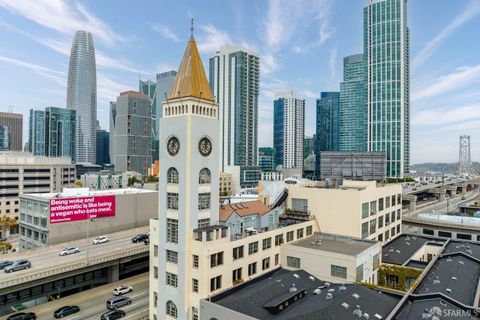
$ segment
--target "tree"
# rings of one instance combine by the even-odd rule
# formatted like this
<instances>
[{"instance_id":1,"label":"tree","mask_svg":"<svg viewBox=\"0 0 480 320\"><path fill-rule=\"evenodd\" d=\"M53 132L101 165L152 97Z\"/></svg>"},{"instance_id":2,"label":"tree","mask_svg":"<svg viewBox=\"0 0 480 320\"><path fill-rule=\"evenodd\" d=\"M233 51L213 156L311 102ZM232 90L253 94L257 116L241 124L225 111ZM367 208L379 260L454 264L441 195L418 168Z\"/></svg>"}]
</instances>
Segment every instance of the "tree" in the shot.
<instances>
[{"instance_id":1,"label":"tree","mask_svg":"<svg viewBox=\"0 0 480 320\"><path fill-rule=\"evenodd\" d=\"M129 178L128 179L128 186L132 186L136 183L141 183L141 179L140 181L137 177L131 177Z\"/></svg>"},{"instance_id":2,"label":"tree","mask_svg":"<svg viewBox=\"0 0 480 320\"><path fill-rule=\"evenodd\" d=\"M14 228L18 226L18 223L16 219L10 216L8 216L4 215L0 217L0 225L3 235L3 237L7 237L11 228Z\"/></svg>"},{"instance_id":3,"label":"tree","mask_svg":"<svg viewBox=\"0 0 480 320\"><path fill-rule=\"evenodd\" d=\"M0 252L2 253L6 253L10 250L11 250L13 246L12 245L10 242L4 241L2 242L0 242Z\"/></svg>"},{"instance_id":4,"label":"tree","mask_svg":"<svg viewBox=\"0 0 480 320\"><path fill-rule=\"evenodd\" d=\"M153 176L149 175L148 177L147 175L146 182L158 182L159 180L160 179L156 176Z\"/></svg>"},{"instance_id":5,"label":"tree","mask_svg":"<svg viewBox=\"0 0 480 320\"><path fill-rule=\"evenodd\" d=\"M83 184L81 180L76 180L74 184L76 185L74 186L81 187L79 188L83 187Z\"/></svg>"}]
</instances>

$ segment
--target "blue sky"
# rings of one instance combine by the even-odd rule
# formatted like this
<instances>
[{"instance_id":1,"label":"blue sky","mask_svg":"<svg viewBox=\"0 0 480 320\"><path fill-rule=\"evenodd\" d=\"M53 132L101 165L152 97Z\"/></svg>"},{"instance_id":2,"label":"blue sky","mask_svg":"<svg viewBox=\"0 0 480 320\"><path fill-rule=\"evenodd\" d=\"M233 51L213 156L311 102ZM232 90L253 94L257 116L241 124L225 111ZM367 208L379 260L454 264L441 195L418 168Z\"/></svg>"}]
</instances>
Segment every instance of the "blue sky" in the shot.
<instances>
[{"instance_id":1,"label":"blue sky","mask_svg":"<svg viewBox=\"0 0 480 320\"><path fill-rule=\"evenodd\" d=\"M196 1L149 1L145 0L115 1L0 0L0 110L7 111L10 105L15 112L24 113L27 126L27 112L31 107L65 106L68 59L72 37L76 29L90 30L94 35L97 62L98 118L102 127L108 130L108 102L116 99L118 93L131 89L138 90L138 78L154 79L156 73L178 68L189 35L190 17L195 17L195 35L204 63L204 67L208 69L208 58L222 45L233 44L245 46L257 52L261 59L261 92L259 104L259 146L272 145L272 122L273 96L275 91L293 89L307 99L306 116L306 134L313 134L315 122L315 99L321 91L338 90L342 75L342 60L344 56L363 52L363 8L368 0L300 0L240 1L236 0ZM408 16L411 38L411 157L413 163L425 162L458 161L458 135L472 134L472 160L480 160L480 0L410 0Z\"/></svg>"}]
</instances>

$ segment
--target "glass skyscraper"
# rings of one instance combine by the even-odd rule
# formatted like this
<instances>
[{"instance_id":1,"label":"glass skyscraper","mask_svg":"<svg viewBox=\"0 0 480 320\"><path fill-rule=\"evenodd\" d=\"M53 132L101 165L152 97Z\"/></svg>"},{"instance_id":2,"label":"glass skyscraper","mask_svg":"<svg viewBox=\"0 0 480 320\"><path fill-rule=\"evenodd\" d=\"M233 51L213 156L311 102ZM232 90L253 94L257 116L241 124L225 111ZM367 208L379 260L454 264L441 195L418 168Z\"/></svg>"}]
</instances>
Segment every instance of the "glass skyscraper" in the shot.
<instances>
[{"instance_id":1,"label":"glass skyscraper","mask_svg":"<svg viewBox=\"0 0 480 320\"><path fill-rule=\"evenodd\" d=\"M97 102L96 68L94 44L91 33L84 31L77 31L74 36L71 50L68 74L67 97L67 108L76 110L76 126L75 161L81 163L95 163L96 159L96 136Z\"/></svg>"},{"instance_id":2,"label":"glass skyscraper","mask_svg":"<svg viewBox=\"0 0 480 320\"><path fill-rule=\"evenodd\" d=\"M320 166L320 151L339 151L340 138L339 129L340 92L321 92L320 97L316 102L316 140L317 138L316 147L316 171L318 175L320 171L319 164Z\"/></svg>"},{"instance_id":3,"label":"glass skyscraper","mask_svg":"<svg viewBox=\"0 0 480 320\"><path fill-rule=\"evenodd\" d=\"M212 93L219 104L220 136L220 170L224 171L227 166L257 166L258 124L259 67L260 68L258 55L240 47L230 46L221 48L209 61L209 80Z\"/></svg>"},{"instance_id":4,"label":"glass skyscraper","mask_svg":"<svg viewBox=\"0 0 480 320\"><path fill-rule=\"evenodd\" d=\"M44 156L46 151L45 146L45 110L39 110L31 109L29 119L29 139L28 144L29 150L33 155Z\"/></svg>"},{"instance_id":5,"label":"glass skyscraper","mask_svg":"<svg viewBox=\"0 0 480 320\"><path fill-rule=\"evenodd\" d=\"M368 138L367 134L368 124L368 112L366 99L367 89L365 64L363 58L363 53L344 57L343 72L344 81L340 83L340 100L339 127L340 140L339 151L357 152L368 151Z\"/></svg>"},{"instance_id":6,"label":"glass skyscraper","mask_svg":"<svg viewBox=\"0 0 480 320\"><path fill-rule=\"evenodd\" d=\"M158 145L158 141L157 108L157 98L156 96L157 92L156 87L156 83L149 80L144 81L140 79L139 84L139 92L144 94L149 97L151 104L152 125L151 128L151 147L150 145L151 151L152 161L158 160L158 151L159 153Z\"/></svg>"},{"instance_id":7,"label":"glass skyscraper","mask_svg":"<svg viewBox=\"0 0 480 320\"><path fill-rule=\"evenodd\" d=\"M53 107L47 107L45 111L45 147L46 155L52 157L58 157L67 156L72 158L72 162L75 158L75 153L76 149L75 146L76 142L75 138L76 126L76 110Z\"/></svg>"},{"instance_id":8,"label":"glass skyscraper","mask_svg":"<svg viewBox=\"0 0 480 320\"><path fill-rule=\"evenodd\" d=\"M368 6L364 10L364 58L367 63L367 84L368 128L368 151L385 151L387 159L387 177L402 177L409 172L410 151L409 118L410 95L409 90L409 30L407 26L407 0L369 0Z\"/></svg>"}]
</instances>

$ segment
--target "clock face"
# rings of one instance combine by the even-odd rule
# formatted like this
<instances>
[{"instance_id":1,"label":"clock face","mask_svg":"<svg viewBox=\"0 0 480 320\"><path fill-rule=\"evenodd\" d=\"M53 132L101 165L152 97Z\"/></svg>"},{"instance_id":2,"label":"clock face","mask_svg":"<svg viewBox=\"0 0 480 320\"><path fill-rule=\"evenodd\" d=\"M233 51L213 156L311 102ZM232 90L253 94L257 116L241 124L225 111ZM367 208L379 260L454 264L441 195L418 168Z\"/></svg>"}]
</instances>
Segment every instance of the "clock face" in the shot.
<instances>
[{"instance_id":1,"label":"clock face","mask_svg":"<svg viewBox=\"0 0 480 320\"><path fill-rule=\"evenodd\" d=\"M180 146L179 140L174 136L173 136L171 137L170 137L167 143L167 149L168 153L172 156L174 156L178 153Z\"/></svg>"},{"instance_id":2,"label":"clock face","mask_svg":"<svg viewBox=\"0 0 480 320\"><path fill-rule=\"evenodd\" d=\"M210 155L212 150L212 145L210 139L206 137L204 137L200 139L198 147L201 154L202 155L206 157Z\"/></svg>"}]
</instances>

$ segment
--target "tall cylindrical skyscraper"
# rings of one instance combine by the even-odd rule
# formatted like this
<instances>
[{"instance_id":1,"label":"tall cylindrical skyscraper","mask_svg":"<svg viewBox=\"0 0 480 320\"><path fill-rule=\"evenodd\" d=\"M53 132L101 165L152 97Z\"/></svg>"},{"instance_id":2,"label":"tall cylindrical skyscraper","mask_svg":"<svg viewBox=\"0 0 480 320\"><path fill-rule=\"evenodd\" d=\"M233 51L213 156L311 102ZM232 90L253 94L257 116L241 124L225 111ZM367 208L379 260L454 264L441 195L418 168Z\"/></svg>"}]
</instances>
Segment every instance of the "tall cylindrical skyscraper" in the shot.
<instances>
[{"instance_id":1,"label":"tall cylindrical skyscraper","mask_svg":"<svg viewBox=\"0 0 480 320\"><path fill-rule=\"evenodd\" d=\"M84 162L95 163L96 159L96 130L97 108L96 70L95 53L92 35L90 32L82 31L77 31L74 36L71 51L68 76L67 97L67 108L76 110L76 130L75 137L76 141L75 145L76 151L75 162Z\"/></svg>"}]
</instances>

